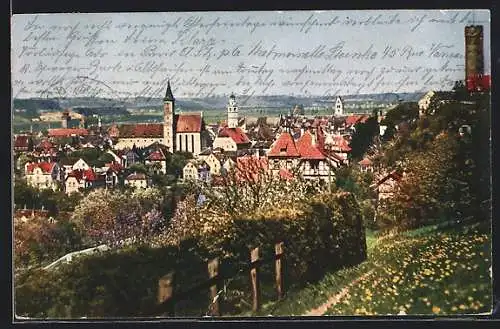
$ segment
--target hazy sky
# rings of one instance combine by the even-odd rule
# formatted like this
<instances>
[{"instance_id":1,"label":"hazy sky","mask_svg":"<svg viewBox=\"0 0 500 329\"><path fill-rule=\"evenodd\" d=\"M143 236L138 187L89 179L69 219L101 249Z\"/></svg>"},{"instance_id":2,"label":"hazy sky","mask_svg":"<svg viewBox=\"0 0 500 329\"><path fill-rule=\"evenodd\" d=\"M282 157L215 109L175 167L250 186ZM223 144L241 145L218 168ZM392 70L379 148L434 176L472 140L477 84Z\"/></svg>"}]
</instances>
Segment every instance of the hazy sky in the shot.
<instances>
[{"instance_id":1,"label":"hazy sky","mask_svg":"<svg viewBox=\"0 0 500 329\"><path fill-rule=\"evenodd\" d=\"M70 96L88 92L69 88L75 77L85 76L88 82L104 83L107 87L96 92L108 97L130 93L137 95L149 87L154 94L160 82L170 77L177 97L191 96L201 88L213 89L213 94L243 93L268 94L320 95L330 92L350 93L393 92L409 92L426 89L425 80L431 75L435 77L430 89L448 89L451 80L464 79L464 26L473 23L484 25L485 72L490 72L490 40L489 11L401 10L385 11L320 11L144 13L77 14L39 14L35 20L35 15L15 15L12 20L12 64L13 94L18 97L40 96L41 92L62 84L62 92ZM241 63L246 67L263 67L272 73L235 72ZM305 67L321 71L314 74L306 71L297 78L297 70ZM205 52L212 48L208 56L195 57L193 51ZM364 84L381 76L386 78L380 83ZM181 54L184 47L194 47L189 55ZM140 33L139 39L146 38L150 41L129 42ZM145 49L153 52L156 56L141 56ZM93 34L94 44L89 47L84 46ZM389 56L388 47L397 50L394 57ZM172 69L182 65L182 72L174 74ZM443 65L452 70L439 72ZM406 77L413 82L398 83ZM332 80L338 81L338 85L327 85ZM433 72L424 76L425 68ZM142 69L129 69L140 64ZM126 57L124 53L132 53L134 57ZM368 72L366 76L353 70ZM217 70L231 71L224 75ZM67 62L69 54L76 56ZM204 83L220 85L206 87ZM243 78L250 86L240 83ZM146 25L150 25L148 29L140 30ZM228 22L238 23L229 27ZM72 34L68 48L68 36ZM174 41L180 37L185 41ZM208 63L209 69L202 70ZM431 52L437 46L438 52ZM293 86L292 81L300 82Z\"/></svg>"}]
</instances>

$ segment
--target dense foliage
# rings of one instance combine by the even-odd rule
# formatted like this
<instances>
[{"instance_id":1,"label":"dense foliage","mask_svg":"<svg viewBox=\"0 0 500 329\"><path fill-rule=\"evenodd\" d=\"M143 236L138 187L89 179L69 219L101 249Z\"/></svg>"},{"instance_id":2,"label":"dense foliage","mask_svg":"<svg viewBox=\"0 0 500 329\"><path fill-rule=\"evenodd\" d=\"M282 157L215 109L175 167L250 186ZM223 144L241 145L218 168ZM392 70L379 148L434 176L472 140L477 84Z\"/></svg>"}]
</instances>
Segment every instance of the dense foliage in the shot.
<instances>
[{"instance_id":1,"label":"dense foliage","mask_svg":"<svg viewBox=\"0 0 500 329\"><path fill-rule=\"evenodd\" d=\"M132 316L149 315L155 302L158 278L172 270L176 270L177 285L185 288L206 278L206 261L216 256L222 260L222 272L234 273L249 261L249 249L259 246L264 258L270 260L274 251L274 244L279 241L285 242L286 258L286 280L299 284L318 279L326 270L358 263L366 258L366 245L359 207L353 195L345 192L333 194L320 193L313 197L315 187L299 180L284 180L266 175L252 176L252 180L241 180L241 176L234 175L227 178L229 182L240 184L242 193L233 191L233 183L216 187L208 186L193 188L177 208L176 213L164 234L160 234L151 240L153 246L132 247L97 256L81 258L53 272L29 273L21 277L16 285L16 308L19 314L34 316L89 316ZM95 195L85 201L87 212L98 208L92 214L94 220L90 223L82 214L82 209L77 209L74 216L86 227L99 226L110 231L116 230L116 209L127 209L127 215L144 200L150 200L147 196L143 198L136 195L125 205L119 196L106 196L107 205L97 204L101 198ZM225 312L238 313L247 308L251 297L248 281L248 275L245 270L230 287L224 298ZM194 294L189 301L178 305L180 314L200 316L206 312L208 301L205 291ZM272 262L262 267L263 278L272 286ZM235 205L236 199L254 210L248 211L237 207L230 211L227 205ZM58 282L57 286L50 285L44 286L48 282ZM272 202L280 202L281 207L272 206ZM254 198L259 198L260 203L256 203Z\"/></svg>"},{"instance_id":2,"label":"dense foliage","mask_svg":"<svg viewBox=\"0 0 500 329\"><path fill-rule=\"evenodd\" d=\"M82 248L82 238L75 228L73 223L67 220L62 220L55 222L51 222L44 218L36 217L25 222L19 221L15 221L14 226L14 267L17 271L24 268L48 265L49 262L58 258L69 252Z\"/></svg>"},{"instance_id":3,"label":"dense foliage","mask_svg":"<svg viewBox=\"0 0 500 329\"><path fill-rule=\"evenodd\" d=\"M105 190L101 189L93 191L86 196L75 209L72 215L71 219L85 236L87 244L91 245L95 245L104 243L110 246L122 245L128 241L136 243L147 243L162 227L165 221L163 215L160 210L163 202L163 196L160 190L153 188L149 189L123 192L114 190Z\"/></svg>"},{"instance_id":4,"label":"dense foliage","mask_svg":"<svg viewBox=\"0 0 500 329\"><path fill-rule=\"evenodd\" d=\"M80 201L82 197L82 195L78 193L74 193L70 195L65 194L63 191L54 191L50 189L38 190L26 184L26 181L21 179L16 179L14 186L14 204L16 209L21 209L25 207L28 209L39 209L43 208L49 211L49 215L57 216L59 213L64 212L72 211Z\"/></svg>"},{"instance_id":5,"label":"dense foliage","mask_svg":"<svg viewBox=\"0 0 500 329\"><path fill-rule=\"evenodd\" d=\"M455 100L444 102L431 102L429 114L418 119L408 132L396 135L394 139L384 144L372 158L378 167L397 169L403 172L403 177L398 186L395 197L380 205L377 214L377 223L380 228L393 228L404 229L420 226L432 221L452 219L461 220L474 216L478 221L490 218L490 172L489 109L489 97L485 95L468 96L466 103ZM464 124L470 127L470 132L463 128Z\"/></svg>"}]
</instances>

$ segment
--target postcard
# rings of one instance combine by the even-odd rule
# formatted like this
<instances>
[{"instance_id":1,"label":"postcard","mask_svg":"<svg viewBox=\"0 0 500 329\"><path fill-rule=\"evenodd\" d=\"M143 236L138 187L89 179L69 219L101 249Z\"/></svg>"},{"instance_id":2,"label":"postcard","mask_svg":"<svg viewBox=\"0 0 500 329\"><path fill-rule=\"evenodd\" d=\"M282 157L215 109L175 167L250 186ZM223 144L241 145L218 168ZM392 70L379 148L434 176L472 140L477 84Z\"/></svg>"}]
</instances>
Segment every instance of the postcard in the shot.
<instances>
[{"instance_id":1,"label":"postcard","mask_svg":"<svg viewBox=\"0 0 500 329\"><path fill-rule=\"evenodd\" d=\"M112 318L137 319L326 316L414 316L449 317L492 313L490 89L490 11L470 10L334 10L21 14L12 16L12 59L13 267L14 321Z\"/></svg>"}]
</instances>

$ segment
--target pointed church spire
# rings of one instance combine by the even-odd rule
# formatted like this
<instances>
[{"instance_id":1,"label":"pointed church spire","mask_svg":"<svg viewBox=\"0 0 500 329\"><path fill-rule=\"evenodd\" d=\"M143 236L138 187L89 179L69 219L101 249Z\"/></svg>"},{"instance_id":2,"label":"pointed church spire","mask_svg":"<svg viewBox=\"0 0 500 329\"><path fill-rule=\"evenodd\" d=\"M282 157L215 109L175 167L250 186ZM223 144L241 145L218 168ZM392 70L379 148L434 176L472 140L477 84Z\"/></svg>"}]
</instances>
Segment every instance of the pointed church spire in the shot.
<instances>
[{"instance_id":1,"label":"pointed church spire","mask_svg":"<svg viewBox=\"0 0 500 329\"><path fill-rule=\"evenodd\" d=\"M163 101L173 101L175 100L171 89L170 82L168 79L167 85L167 89L165 97L164 97Z\"/></svg>"}]
</instances>

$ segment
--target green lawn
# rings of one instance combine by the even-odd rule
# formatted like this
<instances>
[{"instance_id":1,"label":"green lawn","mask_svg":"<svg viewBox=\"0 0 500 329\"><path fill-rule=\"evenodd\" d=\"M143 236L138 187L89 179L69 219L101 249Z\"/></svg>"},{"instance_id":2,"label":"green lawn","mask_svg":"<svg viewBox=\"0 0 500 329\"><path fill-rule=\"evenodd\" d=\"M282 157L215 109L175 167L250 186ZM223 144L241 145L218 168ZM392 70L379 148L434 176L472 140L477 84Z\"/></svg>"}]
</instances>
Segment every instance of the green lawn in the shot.
<instances>
[{"instance_id":1,"label":"green lawn","mask_svg":"<svg viewBox=\"0 0 500 329\"><path fill-rule=\"evenodd\" d=\"M378 240L371 232L367 233L368 259L360 265L328 274L319 282L298 290L291 290L282 302L265 304L260 315L302 315L323 304L332 296L337 295L344 287L349 288L333 305L328 308L324 315L380 315L397 314L420 315L474 314L490 312L492 308L492 287L489 269L491 265L491 236L489 227L468 225L444 228L431 226ZM351 281L370 273L355 284L350 285Z\"/></svg>"}]
</instances>

